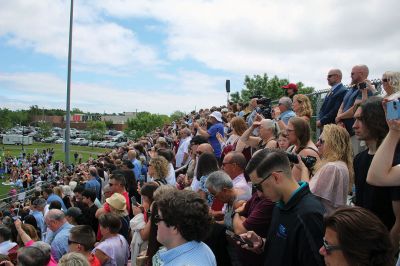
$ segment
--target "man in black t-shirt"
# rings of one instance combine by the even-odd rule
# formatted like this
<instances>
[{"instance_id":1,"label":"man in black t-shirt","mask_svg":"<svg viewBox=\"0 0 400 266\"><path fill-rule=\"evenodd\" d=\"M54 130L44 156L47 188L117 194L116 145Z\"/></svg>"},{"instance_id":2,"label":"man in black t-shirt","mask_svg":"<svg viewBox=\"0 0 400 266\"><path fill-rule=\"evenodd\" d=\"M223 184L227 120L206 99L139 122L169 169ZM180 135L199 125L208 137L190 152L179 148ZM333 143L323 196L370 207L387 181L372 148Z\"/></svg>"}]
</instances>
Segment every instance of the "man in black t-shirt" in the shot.
<instances>
[{"instance_id":1,"label":"man in black t-shirt","mask_svg":"<svg viewBox=\"0 0 400 266\"><path fill-rule=\"evenodd\" d=\"M354 115L355 122L353 126L354 132L358 139L366 142L368 149L358 154L354 160L354 167L356 195L356 205L368 209L378 216L388 229L396 251L398 248L400 229L400 197L400 187L379 187L371 185L366 182L368 171L375 153L380 144L388 132L388 127L386 122L385 115L382 105L382 98L378 97L371 97L357 109ZM395 154L393 164L400 164L400 151Z\"/></svg>"}]
</instances>

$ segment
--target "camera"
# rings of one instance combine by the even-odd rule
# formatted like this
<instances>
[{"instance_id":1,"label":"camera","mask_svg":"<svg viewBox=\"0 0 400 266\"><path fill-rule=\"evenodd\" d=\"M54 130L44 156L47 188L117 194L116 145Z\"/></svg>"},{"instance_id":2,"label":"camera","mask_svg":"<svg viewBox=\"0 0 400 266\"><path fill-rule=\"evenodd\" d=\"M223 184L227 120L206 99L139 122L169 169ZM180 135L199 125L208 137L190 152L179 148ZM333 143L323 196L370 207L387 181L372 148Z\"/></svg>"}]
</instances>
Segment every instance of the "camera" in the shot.
<instances>
[{"instance_id":1,"label":"camera","mask_svg":"<svg viewBox=\"0 0 400 266\"><path fill-rule=\"evenodd\" d=\"M307 168L310 169L314 166L317 160L316 157L312 156L308 156L304 157L305 156L301 156L300 155L301 159ZM288 152L286 152L287 158L288 156L289 161L296 164L299 163L298 159L297 154L292 153Z\"/></svg>"},{"instance_id":2,"label":"camera","mask_svg":"<svg viewBox=\"0 0 400 266\"><path fill-rule=\"evenodd\" d=\"M367 87L367 86L366 82L362 82L357 85L358 89L363 90Z\"/></svg>"},{"instance_id":3,"label":"camera","mask_svg":"<svg viewBox=\"0 0 400 266\"><path fill-rule=\"evenodd\" d=\"M270 98L262 97L255 97L260 99L257 99L257 104L262 106L259 108L261 109L257 112L260 114L266 119L272 119L272 111L271 100Z\"/></svg>"}]
</instances>

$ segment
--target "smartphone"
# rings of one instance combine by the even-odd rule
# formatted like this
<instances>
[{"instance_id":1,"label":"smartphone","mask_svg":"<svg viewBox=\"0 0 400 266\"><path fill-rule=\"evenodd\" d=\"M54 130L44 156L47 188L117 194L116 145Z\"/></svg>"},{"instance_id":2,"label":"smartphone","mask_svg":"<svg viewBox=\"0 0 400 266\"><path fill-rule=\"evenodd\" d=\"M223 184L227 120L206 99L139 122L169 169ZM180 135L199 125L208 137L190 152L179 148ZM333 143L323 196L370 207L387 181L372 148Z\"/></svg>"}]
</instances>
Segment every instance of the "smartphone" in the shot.
<instances>
[{"instance_id":1,"label":"smartphone","mask_svg":"<svg viewBox=\"0 0 400 266\"><path fill-rule=\"evenodd\" d=\"M229 230L226 230L226 235L231 237L233 240L238 241L239 241L241 245L245 245L246 244L251 248L253 247L253 243L250 241L246 239L244 239L238 235L233 232Z\"/></svg>"},{"instance_id":2,"label":"smartphone","mask_svg":"<svg viewBox=\"0 0 400 266\"><path fill-rule=\"evenodd\" d=\"M131 197L131 204L135 206L138 206L139 205L135 197L133 197L135 196Z\"/></svg>"},{"instance_id":3,"label":"smartphone","mask_svg":"<svg viewBox=\"0 0 400 266\"><path fill-rule=\"evenodd\" d=\"M358 84L358 89L363 90L367 87L367 86L366 82L362 82Z\"/></svg>"},{"instance_id":4,"label":"smartphone","mask_svg":"<svg viewBox=\"0 0 400 266\"><path fill-rule=\"evenodd\" d=\"M386 117L389 121L390 120L400 119L400 102L397 98L397 100L387 102L387 110Z\"/></svg>"}]
</instances>

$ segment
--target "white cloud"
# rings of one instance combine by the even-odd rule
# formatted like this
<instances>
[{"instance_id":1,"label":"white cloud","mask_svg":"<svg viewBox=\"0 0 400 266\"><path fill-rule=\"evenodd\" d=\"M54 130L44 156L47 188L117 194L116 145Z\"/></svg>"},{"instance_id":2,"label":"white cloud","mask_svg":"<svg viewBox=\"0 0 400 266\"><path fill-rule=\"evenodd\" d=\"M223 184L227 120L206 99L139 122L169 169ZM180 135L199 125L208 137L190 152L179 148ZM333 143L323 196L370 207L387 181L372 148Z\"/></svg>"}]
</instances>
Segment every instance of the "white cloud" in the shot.
<instances>
[{"instance_id":1,"label":"white cloud","mask_svg":"<svg viewBox=\"0 0 400 266\"><path fill-rule=\"evenodd\" d=\"M353 65L363 63L370 67L370 77L379 78L385 70L400 70L400 50L397 46L400 41L400 17L398 13L400 2L396 0L356 0L352 1L338 0L314 1L214 0L99 0L95 1L75 1L74 48L73 52L74 70L84 74L98 74L111 77L107 84L82 82L78 77L73 78L73 103L79 108L91 111L116 111L148 110L152 112L169 113L176 109L187 111L197 108L224 104L226 95L223 86L227 77L211 76L213 70L222 70L235 81L247 75L266 73L289 79L293 82L301 81L318 89L327 87L326 74L330 68L342 68L345 83L350 81L349 74ZM69 0L22 0L8 1L2 0L0 12L0 38L12 45L65 60L67 52L69 17ZM15 104L16 98L29 104L29 98L43 106L53 105L63 109L66 83L50 71L46 73L0 73L0 84L7 84L21 94L8 96L6 102ZM145 31L167 36L161 43L143 44L136 32L126 26L143 19L150 19L149 25L143 25ZM165 81L160 88L143 85L143 80L130 83L129 89L116 87L118 77L131 77L135 81L142 75ZM197 70L195 65L181 66L188 58L199 61L203 71ZM6 95L5 91L0 88L0 95ZM165 52L167 60L160 58ZM94 80L87 75L85 80ZM152 19L161 22L153 24ZM155 47L163 47L158 52Z\"/></svg>"},{"instance_id":2,"label":"white cloud","mask_svg":"<svg viewBox=\"0 0 400 266\"><path fill-rule=\"evenodd\" d=\"M218 88L219 84L222 84L223 77L210 77L201 73L181 71L179 80L176 80L175 85L170 90L158 91L155 89L148 89L131 87L130 89L121 89L110 86L79 82L73 82L71 88L71 108L77 107L82 110L94 112L110 112L137 111L148 111L154 113L170 114L175 110L179 110L188 112L196 108L205 108L214 105L222 105L226 103L226 95L223 89ZM65 81L56 76L43 73L0 73L0 87L9 88L8 90L16 93L7 94L0 89L0 95L3 95L2 106L14 109L19 108L27 108L33 104L43 107L58 108L65 109L66 89Z\"/></svg>"},{"instance_id":3,"label":"white cloud","mask_svg":"<svg viewBox=\"0 0 400 266\"><path fill-rule=\"evenodd\" d=\"M104 65L114 67L138 65L136 66L149 66L156 65L161 63L154 48L145 45L139 42L133 31L113 22L105 21L99 14L97 10L86 3L78 2L74 9L75 13L73 29L73 60L79 64L90 65ZM0 11L0 36L5 36L8 40L8 44L22 48L30 48L37 52L63 59L67 58L68 52L69 15L70 1L60 0L45 0L39 1L17 0L4 2Z\"/></svg>"},{"instance_id":4,"label":"white cloud","mask_svg":"<svg viewBox=\"0 0 400 266\"><path fill-rule=\"evenodd\" d=\"M399 10L400 2L395 0L362 0L350 1L338 0L316 1L270 1L254 0L250 1L228 0L202 1L198 0L138 1L112 0L102 0L95 3L112 16L123 18L140 17L151 17L167 23L168 38L167 42L170 59L175 60L194 58L211 68L234 72L241 75L246 74L266 73L284 78L288 76L295 82L302 81L308 85L326 88L325 76L330 67L338 67L342 69L346 78L353 65L361 63L369 64L372 77L379 77L387 68L399 69L399 50L397 46L400 40L400 31L397 26L400 22ZM351 80L347 77L345 82Z\"/></svg>"}]
</instances>

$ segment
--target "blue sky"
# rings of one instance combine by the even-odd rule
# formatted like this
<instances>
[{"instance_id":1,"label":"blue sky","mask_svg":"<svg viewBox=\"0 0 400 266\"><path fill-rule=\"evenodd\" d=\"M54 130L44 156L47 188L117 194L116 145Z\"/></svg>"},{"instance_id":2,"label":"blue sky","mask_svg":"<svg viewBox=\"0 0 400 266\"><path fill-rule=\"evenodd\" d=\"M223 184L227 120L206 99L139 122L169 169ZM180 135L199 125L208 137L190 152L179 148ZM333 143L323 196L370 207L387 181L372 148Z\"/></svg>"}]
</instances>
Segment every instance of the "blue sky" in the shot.
<instances>
[{"instance_id":1,"label":"blue sky","mask_svg":"<svg viewBox=\"0 0 400 266\"><path fill-rule=\"evenodd\" d=\"M93 112L149 111L155 113L169 114L176 110L188 112L194 109L222 105L226 103L225 80L230 79L233 92L243 88L244 76L265 73L298 82L321 89L327 88L326 75L330 68L342 68L345 83L349 82L352 65L363 63L370 66L370 78L380 78L385 70L399 70L400 52L398 46L400 35L398 27L400 19L396 12L400 7L399 0L332 1L293 1L185 0L145 1L103 0L89 1L75 0L74 13L72 92L71 107ZM63 0L0 0L0 101L0 106L13 109L26 108L32 105L49 108L65 108L69 14L69 1Z\"/></svg>"}]
</instances>

